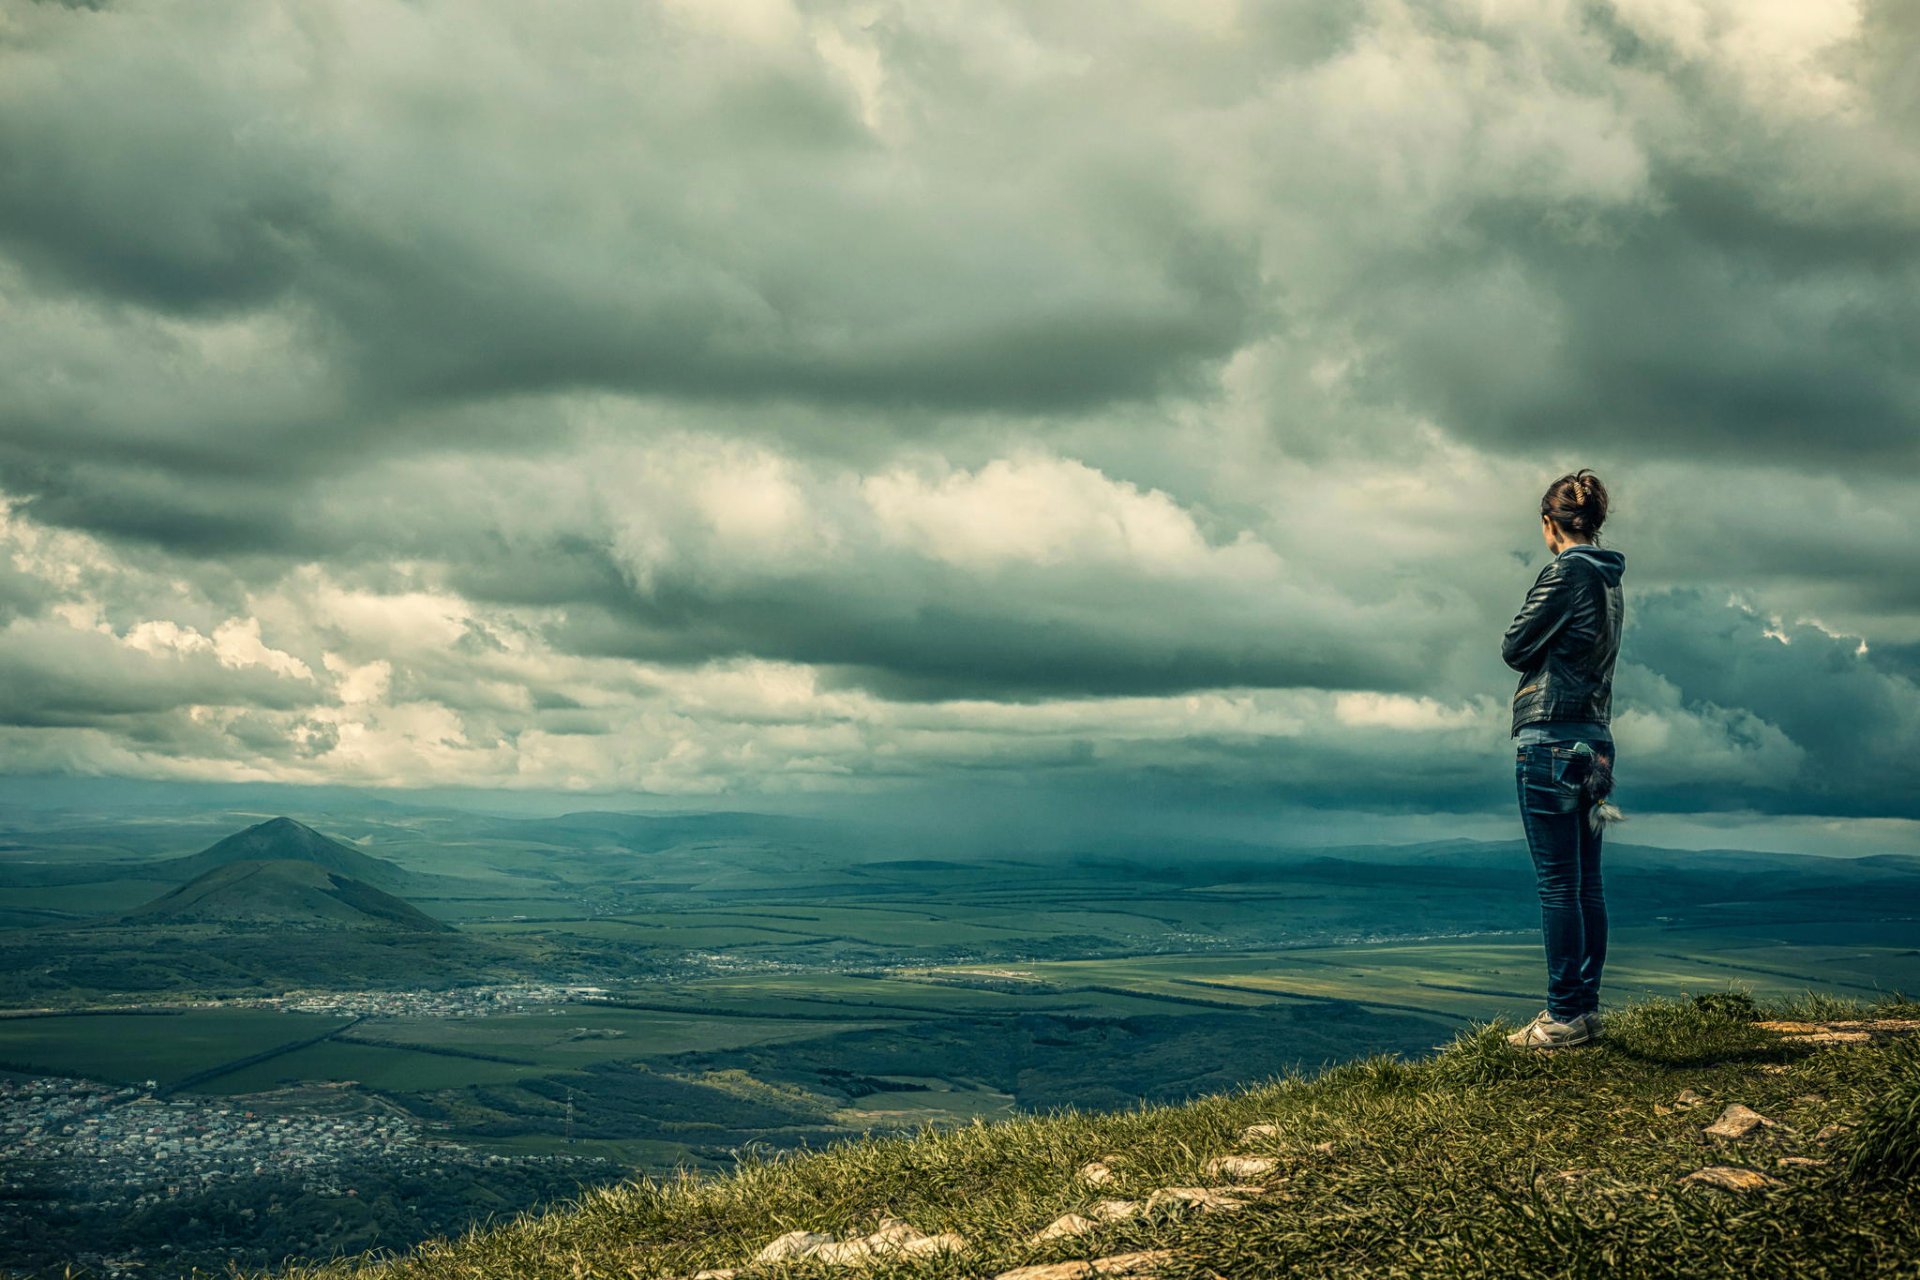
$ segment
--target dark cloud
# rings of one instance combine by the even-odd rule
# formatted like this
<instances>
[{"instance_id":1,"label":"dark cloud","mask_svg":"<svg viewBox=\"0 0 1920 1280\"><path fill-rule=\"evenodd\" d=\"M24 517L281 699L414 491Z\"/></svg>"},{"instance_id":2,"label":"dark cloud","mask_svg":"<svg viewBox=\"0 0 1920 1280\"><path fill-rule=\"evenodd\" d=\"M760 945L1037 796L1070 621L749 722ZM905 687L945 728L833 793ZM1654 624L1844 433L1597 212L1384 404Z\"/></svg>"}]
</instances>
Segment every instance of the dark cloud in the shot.
<instances>
[{"instance_id":1,"label":"dark cloud","mask_svg":"<svg viewBox=\"0 0 1920 1280\"><path fill-rule=\"evenodd\" d=\"M1532 504L1553 474L1592 464L1614 485L1633 623L1619 681L1624 770L1643 809L1914 816L1898 766L1919 733L1920 560L1909 533L1920 476L1920 98L1910 6L1413 4L937 6L690 2L545 9L433 1L372 11L267 3L236 9L35 6L9 11L0 64L0 739L44 768L425 785L456 780L695 793L1027 773L1094 790L1126 777L1310 808L1470 814L1508 804L1500 633L1541 559Z\"/></svg>"},{"instance_id":2,"label":"dark cloud","mask_svg":"<svg viewBox=\"0 0 1920 1280\"><path fill-rule=\"evenodd\" d=\"M1622 215L1603 244L1556 235L1547 209L1488 209L1478 220L1486 252L1476 260L1415 267L1392 296L1395 313L1377 326L1383 354L1370 386L1376 393L1434 406L1457 434L1505 449L1518 449L1549 434L1589 433L1617 453L1755 460L1781 466L1913 466L1920 456L1920 225L1895 221L1795 223L1731 181L1656 170L1653 209ZM1512 316L1537 310L1538 327L1513 342ZM1506 273L1512 291L1491 294L1474 283ZM1488 377L1490 364L1517 366L1508 377Z\"/></svg>"},{"instance_id":3,"label":"dark cloud","mask_svg":"<svg viewBox=\"0 0 1920 1280\"><path fill-rule=\"evenodd\" d=\"M20 288L87 298L110 319L126 303L191 326L275 321L278 343L321 366L309 403L222 404L219 387L171 386L142 412L101 395L74 398L57 414L14 406L16 432L94 442L126 457L162 448L169 416L179 449L219 436L244 457L264 438L278 451L325 459L336 440L367 446L421 404L590 387L655 395L1023 409L1073 408L1180 388L1235 349L1258 309L1257 245L1191 208L1119 176L1110 200L1084 207L1048 128L1020 147L991 146L945 103L914 116L914 144L885 150L862 121L859 98L816 41L743 42L691 15L607 10L623 43L621 75L606 78L597 24L535 32L504 8L475 20L431 6L387 19L431 45L409 52L327 15L199 15L35 13L6 52L12 95L0 136L0 239L23 272ZM923 40L919 56L947 61L952 92L985 92L988 67L951 65L956 50ZM148 346L218 383L234 371L147 331ZM225 411L209 421L188 406L210 400Z\"/></svg>"},{"instance_id":4,"label":"dark cloud","mask_svg":"<svg viewBox=\"0 0 1920 1280\"><path fill-rule=\"evenodd\" d=\"M1911 793L1911 761L1920 749L1920 686L1911 675L1870 659L1858 636L1835 636L1810 623L1774 618L1696 590L1653 595L1638 602L1630 640L1634 661L1670 690L1679 709L1723 720L1726 740L1736 751L1799 762L1782 776L1770 767L1738 771L1703 792L1689 787L1683 776L1653 790L1664 808L1690 802L1700 808L1739 808L1920 817L1920 798ZM1661 697L1644 679L1628 682L1623 694L1657 702Z\"/></svg>"}]
</instances>

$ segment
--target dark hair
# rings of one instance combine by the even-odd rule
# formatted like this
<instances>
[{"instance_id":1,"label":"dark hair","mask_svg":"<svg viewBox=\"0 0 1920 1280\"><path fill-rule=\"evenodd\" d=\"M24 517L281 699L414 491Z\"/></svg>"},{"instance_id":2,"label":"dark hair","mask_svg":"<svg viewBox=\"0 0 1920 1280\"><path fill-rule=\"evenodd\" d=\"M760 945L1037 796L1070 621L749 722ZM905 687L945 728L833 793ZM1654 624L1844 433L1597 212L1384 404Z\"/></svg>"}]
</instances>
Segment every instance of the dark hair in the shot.
<instances>
[{"instance_id":1,"label":"dark hair","mask_svg":"<svg viewBox=\"0 0 1920 1280\"><path fill-rule=\"evenodd\" d=\"M1609 499L1605 486L1591 470L1583 468L1577 472L1560 477L1549 486L1541 501L1540 512L1561 529L1563 533L1581 535L1596 539L1608 513Z\"/></svg>"}]
</instances>

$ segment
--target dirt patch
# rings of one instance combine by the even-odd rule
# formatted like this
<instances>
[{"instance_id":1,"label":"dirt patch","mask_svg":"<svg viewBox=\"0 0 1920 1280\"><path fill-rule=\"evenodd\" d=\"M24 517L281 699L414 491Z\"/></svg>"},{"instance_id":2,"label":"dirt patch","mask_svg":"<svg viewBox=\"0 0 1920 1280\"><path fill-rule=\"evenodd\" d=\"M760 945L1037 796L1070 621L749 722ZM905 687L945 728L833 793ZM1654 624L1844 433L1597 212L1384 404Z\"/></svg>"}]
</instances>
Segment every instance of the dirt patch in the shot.
<instances>
[{"instance_id":1,"label":"dirt patch","mask_svg":"<svg viewBox=\"0 0 1920 1280\"><path fill-rule=\"evenodd\" d=\"M1870 1019L1864 1020L1806 1021L1760 1021L1755 1024L1758 1028L1778 1034L1800 1043L1864 1043L1880 1037L1902 1034L1920 1033L1920 1019Z\"/></svg>"}]
</instances>

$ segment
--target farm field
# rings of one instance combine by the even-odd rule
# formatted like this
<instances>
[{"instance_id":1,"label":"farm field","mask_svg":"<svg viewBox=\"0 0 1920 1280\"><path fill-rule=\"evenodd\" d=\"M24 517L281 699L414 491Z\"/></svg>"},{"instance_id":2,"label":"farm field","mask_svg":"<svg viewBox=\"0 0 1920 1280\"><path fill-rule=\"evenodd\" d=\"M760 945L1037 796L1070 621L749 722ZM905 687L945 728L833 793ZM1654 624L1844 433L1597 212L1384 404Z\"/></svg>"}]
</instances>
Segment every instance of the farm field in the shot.
<instances>
[{"instance_id":1,"label":"farm field","mask_svg":"<svg viewBox=\"0 0 1920 1280\"><path fill-rule=\"evenodd\" d=\"M1498 934L1455 939L1278 948L1240 953L1039 961L1016 967L1039 989L1071 990L1083 983L1165 994L1197 994L1215 998L1341 1000L1372 1008L1423 1010L1450 1021L1528 1016L1541 1005L1542 961L1538 934ZM1799 926L1792 933L1805 938L1844 933L1849 940L1785 942L1768 933L1628 927L1612 931L1604 999L1692 993L1738 986L1758 994L1789 995L1810 991L1867 997L1894 990L1920 991L1920 953L1911 945L1874 945L1858 942L1856 930ZM914 971L930 979L971 976L978 967L950 966Z\"/></svg>"},{"instance_id":2,"label":"farm field","mask_svg":"<svg viewBox=\"0 0 1920 1280\"><path fill-rule=\"evenodd\" d=\"M350 1018L243 1008L237 1009L190 1009L160 1012L39 1017L0 1017L0 1063L15 1073L85 1077L115 1084L135 1084L151 1078L164 1088L223 1064L303 1041L350 1025Z\"/></svg>"},{"instance_id":3,"label":"farm field","mask_svg":"<svg viewBox=\"0 0 1920 1280\"><path fill-rule=\"evenodd\" d=\"M1418 1053L1472 1020L1527 1017L1538 1004L1538 939L1506 933L1454 938L1214 952L904 967L883 973L789 972L710 976L659 988L487 1017L331 1017L256 1009L193 1009L169 1013L0 1019L0 1062L12 1070L129 1082L152 1077L166 1087L197 1077L190 1093L258 1097L316 1082L344 1083L428 1113L443 1108L452 1129L493 1150L533 1152L564 1145L541 1089L630 1095L632 1069L693 1091L672 1105L819 1141L830 1134L1013 1114L1031 1103L986 1044L1056 1025L1131 1026L1132 1053L1151 1053L1156 1072L1174 1077L1215 1055L1254 1078L1280 1066L1289 1043L1333 1057L1390 1048ZM1861 994L1920 982L1915 949L1848 941L1781 941L1764 933L1633 927L1616 930L1607 986L1611 998L1738 988L1766 994ZM683 1126L648 1126L625 1113L618 1136L581 1124L575 1138L645 1168L714 1161L718 1153ZM807 1095L777 1099L785 1109L763 1115L750 1086L730 1074ZM1248 1034L1268 1036L1261 1052L1234 1053ZM1111 1060L1100 1069L1124 1084L1133 1068ZM1051 1080L1047 1098L1075 1097L1070 1081Z\"/></svg>"}]
</instances>

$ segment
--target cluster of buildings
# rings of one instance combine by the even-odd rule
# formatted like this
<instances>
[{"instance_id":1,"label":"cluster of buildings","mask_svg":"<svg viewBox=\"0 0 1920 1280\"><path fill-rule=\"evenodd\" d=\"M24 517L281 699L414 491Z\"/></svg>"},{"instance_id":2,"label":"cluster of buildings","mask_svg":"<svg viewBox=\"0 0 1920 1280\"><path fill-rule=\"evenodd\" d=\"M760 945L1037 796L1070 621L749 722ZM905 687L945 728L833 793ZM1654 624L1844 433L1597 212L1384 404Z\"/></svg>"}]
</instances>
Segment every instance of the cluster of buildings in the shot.
<instances>
[{"instance_id":1,"label":"cluster of buildings","mask_svg":"<svg viewBox=\"0 0 1920 1280\"><path fill-rule=\"evenodd\" d=\"M414 1125L402 1116L367 1112L262 1114L217 1098L161 1100L146 1086L118 1086L65 1078L0 1081L0 1167L24 1175L33 1167L57 1166L62 1181L97 1205L107 1198L135 1207L166 1198L198 1193L220 1181L272 1172L314 1175L350 1162L442 1162L460 1150L422 1142Z\"/></svg>"},{"instance_id":2,"label":"cluster of buildings","mask_svg":"<svg viewBox=\"0 0 1920 1280\"><path fill-rule=\"evenodd\" d=\"M408 1116L368 1109L347 1094L272 1113L222 1098L164 1099L155 1093L155 1081L119 1086L68 1078L0 1079L0 1240L9 1232L8 1214L32 1213L79 1223L103 1211L123 1218L154 1205L197 1216L211 1203L247 1195L255 1180L266 1174L299 1179L301 1196L358 1197L368 1175L375 1178L371 1196L389 1175L418 1173L443 1181L450 1166L463 1166L484 1180L487 1166L604 1164L593 1157L498 1155L423 1136ZM184 1274L190 1247L161 1239L120 1239L107 1250L75 1248L77 1236L61 1253L90 1272L112 1279ZM277 1209L250 1205L236 1211L246 1220ZM217 1238L191 1246L202 1254L223 1248ZM289 1249L306 1247L297 1235L284 1242Z\"/></svg>"},{"instance_id":3,"label":"cluster of buildings","mask_svg":"<svg viewBox=\"0 0 1920 1280\"><path fill-rule=\"evenodd\" d=\"M519 1013L535 1008L606 996L606 989L591 985L546 983L522 983L425 990L297 991L278 996L225 1002L224 1007L260 1007L292 1012L336 1014L373 1017L437 1017L460 1018Z\"/></svg>"}]
</instances>

